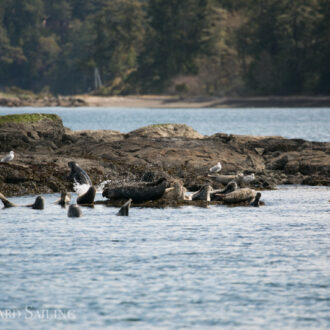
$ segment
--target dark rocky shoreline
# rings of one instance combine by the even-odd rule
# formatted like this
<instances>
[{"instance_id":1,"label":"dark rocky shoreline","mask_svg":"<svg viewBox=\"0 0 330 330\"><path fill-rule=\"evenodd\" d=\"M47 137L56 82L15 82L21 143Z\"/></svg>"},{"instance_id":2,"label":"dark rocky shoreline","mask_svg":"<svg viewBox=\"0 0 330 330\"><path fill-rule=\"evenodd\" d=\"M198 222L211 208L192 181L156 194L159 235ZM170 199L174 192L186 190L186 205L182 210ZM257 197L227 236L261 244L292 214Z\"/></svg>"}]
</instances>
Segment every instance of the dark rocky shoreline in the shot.
<instances>
[{"instance_id":1,"label":"dark rocky shoreline","mask_svg":"<svg viewBox=\"0 0 330 330\"><path fill-rule=\"evenodd\" d=\"M257 179L249 185L258 190L273 189L279 184L330 185L330 142L311 142L300 139L287 139L280 137L264 137L231 135L220 133L210 136L203 136L186 125L153 125L125 134L115 131L72 131L64 127L60 118L54 114L52 118L42 118L38 121L30 122L0 122L0 156L11 150L15 150L15 159L9 163L0 163L0 192L7 196L19 196L29 194L57 193L63 190L72 190L72 185L66 178L69 173L68 162L74 160L87 172L95 186L108 179L113 183L143 181L164 177L170 180L180 180L189 191L198 190L202 185L207 183L218 189L224 186L215 178L208 176L208 169L220 160L223 168L220 174L255 173Z\"/></svg>"},{"instance_id":2,"label":"dark rocky shoreline","mask_svg":"<svg viewBox=\"0 0 330 330\"><path fill-rule=\"evenodd\" d=\"M27 95L17 96L0 96L0 106L5 107L64 107L78 107L87 106L87 104L82 98L74 96L42 96L44 97Z\"/></svg>"},{"instance_id":3,"label":"dark rocky shoreline","mask_svg":"<svg viewBox=\"0 0 330 330\"><path fill-rule=\"evenodd\" d=\"M137 95L115 96L100 96L89 94L66 96L39 95L35 94L0 94L0 106L7 107L108 107L141 108L240 108L267 108L271 107L282 108L326 108L330 107L330 96L267 96L245 97L225 97L207 96L203 97L199 96L194 97L169 95Z\"/></svg>"}]
</instances>

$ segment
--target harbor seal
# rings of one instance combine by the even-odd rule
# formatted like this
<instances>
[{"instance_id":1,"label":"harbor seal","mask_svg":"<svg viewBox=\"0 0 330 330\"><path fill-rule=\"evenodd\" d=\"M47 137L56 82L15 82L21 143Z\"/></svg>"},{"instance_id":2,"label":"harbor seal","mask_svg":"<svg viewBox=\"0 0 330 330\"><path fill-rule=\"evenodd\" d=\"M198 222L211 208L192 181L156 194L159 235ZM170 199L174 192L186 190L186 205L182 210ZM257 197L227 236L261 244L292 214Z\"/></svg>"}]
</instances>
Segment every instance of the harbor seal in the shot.
<instances>
[{"instance_id":1,"label":"harbor seal","mask_svg":"<svg viewBox=\"0 0 330 330\"><path fill-rule=\"evenodd\" d=\"M160 198L164 195L167 184L166 178L162 178L152 183L136 184L137 185L124 186L116 188L107 188L103 191L102 196L112 200L127 199L131 198L133 202L139 203L151 200L155 200Z\"/></svg>"},{"instance_id":2,"label":"harbor seal","mask_svg":"<svg viewBox=\"0 0 330 330\"><path fill-rule=\"evenodd\" d=\"M191 196L191 200L201 200L210 202L209 201L211 200L210 195L212 190L213 190L211 186L209 185L204 185L200 190L196 192Z\"/></svg>"},{"instance_id":3,"label":"harbor seal","mask_svg":"<svg viewBox=\"0 0 330 330\"><path fill-rule=\"evenodd\" d=\"M69 168L70 166L71 171L67 179L71 180L80 184L85 184L92 185L92 181L91 180L87 174L76 162L72 161L71 161L69 162L68 163Z\"/></svg>"},{"instance_id":4,"label":"harbor seal","mask_svg":"<svg viewBox=\"0 0 330 330\"><path fill-rule=\"evenodd\" d=\"M43 197L41 196L37 196L34 203L30 205L25 205L28 207L32 207L30 208L40 210L44 209L45 201Z\"/></svg>"},{"instance_id":5,"label":"harbor seal","mask_svg":"<svg viewBox=\"0 0 330 330\"><path fill-rule=\"evenodd\" d=\"M226 194L234 191L238 189L238 185L237 185L236 181L232 180L234 181L230 181L223 190L214 190L212 193Z\"/></svg>"},{"instance_id":6,"label":"harbor seal","mask_svg":"<svg viewBox=\"0 0 330 330\"><path fill-rule=\"evenodd\" d=\"M5 208L15 207L19 205L17 205L11 202L1 193L0 194L0 198L4 206L4 208Z\"/></svg>"},{"instance_id":7,"label":"harbor seal","mask_svg":"<svg viewBox=\"0 0 330 330\"><path fill-rule=\"evenodd\" d=\"M77 204L71 204L69 207L67 215L69 216L67 217L78 217L82 216L82 212L81 210Z\"/></svg>"},{"instance_id":8,"label":"harbor seal","mask_svg":"<svg viewBox=\"0 0 330 330\"><path fill-rule=\"evenodd\" d=\"M63 191L62 190L61 195L60 199L59 199L54 203L62 206L64 206L70 202L71 198L71 194L69 192Z\"/></svg>"},{"instance_id":9,"label":"harbor seal","mask_svg":"<svg viewBox=\"0 0 330 330\"><path fill-rule=\"evenodd\" d=\"M226 204L236 204L246 202L251 203L255 198L257 193L255 190L248 188L242 188L226 194L217 194L215 195L218 201L222 201Z\"/></svg>"},{"instance_id":10,"label":"harbor seal","mask_svg":"<svg viewBox=\"0 0 330 330\"><path fill-rule=\"evenodd\" d=\"M127 202L122 205L120 209L116 215L119 216L127 216L129 215L129 211L132 200L133 199L129 199Z\"/></svg>"},{"instance_id":11,"label":"harbor seal","mask_svg":"<svg viewBox=\"0 0 330 330\"><path fill-rule=\"evenodd\" d=\"M165 200L173 200L171 201L185 200L189 198L186 195L187 190L179 181L175 181L170 183L170 187L165 189L165 192L162 198Z\"/></svg>"},{"instance_id":12,"label":"harbor seal","mask_svg":"<svg viewBox=\"0 0 330 330\"><path fill-rule=\"evenodd\" d=\"M86 193L83 194L77 197L77 204L83 205L81 204L89 205L94 203L94 201L96 193L96 188L93 186L91 186Z\"/></svg>"},{"instance_id":13,"label":"harbor seal","mask_svg":"<svg viewBox=\"0 0 330 330\"><path fill-rule=\"evenodd\" d=\"M260 203L261 194L262 193L258 192L257 193L254 200L250 205L254 207L259 207Z\"/></svg>"},{"instance_id":14,"label":"harbor seal","mask_svg":"<svg viewBox=\"0 0 330 330\"><path fill-rule=\"evenodd\" d=\"M44 209L45 201L43 197L41 196L37 196L34 203L33 204L25 205L18 205L11 202L1 193L0 194L0 198L4 206L4 208L17 207L30 207L33 209L37 209L41 210Z\"/></svg>"}]
</instances>

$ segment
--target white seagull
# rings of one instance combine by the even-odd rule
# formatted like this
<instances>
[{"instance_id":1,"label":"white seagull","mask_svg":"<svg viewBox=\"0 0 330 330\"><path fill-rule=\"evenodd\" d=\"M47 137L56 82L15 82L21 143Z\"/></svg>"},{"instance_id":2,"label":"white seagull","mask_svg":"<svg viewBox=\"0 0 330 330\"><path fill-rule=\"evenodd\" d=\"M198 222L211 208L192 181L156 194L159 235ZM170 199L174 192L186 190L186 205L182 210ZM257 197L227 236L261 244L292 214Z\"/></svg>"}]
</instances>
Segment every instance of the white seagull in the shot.
<instances>
[{"instance_id":1,"label":"white seagull","mask_svg":"<svg viewBox=\"0 0 330 330\"><path fill-rule=\"evenodd\" d=\"M6 163L12 161L14 158L14 151L10 151L6 156L1 159L1 163L2 162Z\"/></svg>"},{"instance_id":2,"label":"white seagull","mask_svg":"<svg viewBox=\"0 0 330 330\"><path fill-rule=\"evenodd\" d=\"M255 180L255 175L253 172L252 174L244 176L243 179L243 180L245 183L249 183Z\"/></svg>"},{"instance_id":3,"label":"white seagull","mask_svg":"<svg viewBox=\"0 0 330 330\"><path fill-rule=\"evenodd\" d=\"M222 168L221 164L220 163L219 161L215 166L212 167L208 170L212 173L216 173L219 172Z\"/></svg>"}]
</instances>

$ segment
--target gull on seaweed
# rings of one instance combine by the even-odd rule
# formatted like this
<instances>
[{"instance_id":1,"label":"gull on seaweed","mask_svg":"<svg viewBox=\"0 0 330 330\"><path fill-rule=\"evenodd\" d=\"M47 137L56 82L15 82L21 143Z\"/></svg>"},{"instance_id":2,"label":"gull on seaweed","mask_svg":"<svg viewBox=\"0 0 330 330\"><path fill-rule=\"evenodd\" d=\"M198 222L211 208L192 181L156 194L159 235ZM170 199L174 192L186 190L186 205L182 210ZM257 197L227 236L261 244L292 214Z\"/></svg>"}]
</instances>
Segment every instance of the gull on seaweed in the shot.
<instances>
[{"instance_id":1,"label":"gull on seaweed","mask_svg":"<svg viewBox=\"0 0 330 330\"><path fill-rule=\"evenodd\" d=\"M255 175L253 172L252 174L244 176L243 178L243 182L245 183L249 183L255 180Z\"/></svg>"},{"instance_id":2,"label":"gull on seaweed","mask_svg":"<svg viewBox=\"0 0 330 330\"><path fill-rule=\"evenodd\" d=\"M12 161L14 158L14 151L10 151L6 156L1 159L1 163L2 162L6 163Z\"/></svg>"},{"instance_id":3,"label":"gull on seaweed","mask_svg":"<svg viewBox=\"0 0 330 330\"><path fill-rule=\"evenodd\" d=\"M215 173L219 172L222 168L221 164L219 161L217 164L209 169L209 172L214 173Z\"/></svg>"}]
</instances>

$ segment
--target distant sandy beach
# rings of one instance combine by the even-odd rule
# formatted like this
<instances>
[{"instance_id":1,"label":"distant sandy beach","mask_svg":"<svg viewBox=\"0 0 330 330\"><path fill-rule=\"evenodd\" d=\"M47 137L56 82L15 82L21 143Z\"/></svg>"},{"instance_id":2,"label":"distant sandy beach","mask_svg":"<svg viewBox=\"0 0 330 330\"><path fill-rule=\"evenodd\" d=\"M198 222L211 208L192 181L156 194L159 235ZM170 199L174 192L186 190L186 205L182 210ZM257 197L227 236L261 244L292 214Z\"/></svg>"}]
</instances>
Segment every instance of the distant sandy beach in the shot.
<instances>
[{"instance_id":1,"label":"distant sandy beach","mask_svg":"<svg viewBox=\"0 0 330 330\"><path fill-rule=\"evenodd\" d=\"M330 96L296 96L280 97L276 96L254 97L188 97L157 95L141 95L119 96L97 96L88 94L65 96L15 95L4 94L0 92L0 107L54 107L58 106L65 107L78 107L139 108L272 108L309 108L330 107Z\"/></svg>"},{"instance_id":2,"label":"distant sandy beach","mask_svg":"<svg viewBox=\"0 0 330 330\"><path fill-rule=\"evenodd\" d=\"M79 98L83 99L88 106L99 107L114 107L137 108L235 108L278 107L288 108L293 107L330 107L330 96L318 97L301 97L297 96L283 97L239 97L235 98L223 97L206 97L184 98L172 96L143 95L139 96L104 96L80 95Z\"/></svg>"}]
</instances>

